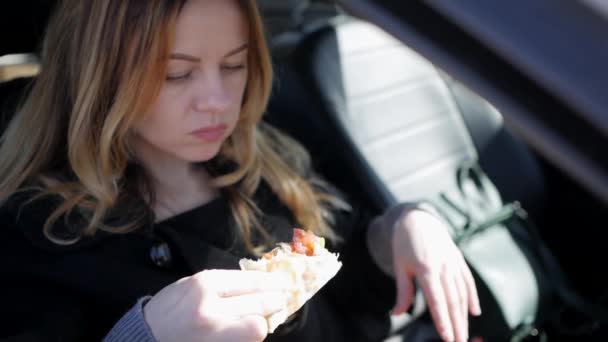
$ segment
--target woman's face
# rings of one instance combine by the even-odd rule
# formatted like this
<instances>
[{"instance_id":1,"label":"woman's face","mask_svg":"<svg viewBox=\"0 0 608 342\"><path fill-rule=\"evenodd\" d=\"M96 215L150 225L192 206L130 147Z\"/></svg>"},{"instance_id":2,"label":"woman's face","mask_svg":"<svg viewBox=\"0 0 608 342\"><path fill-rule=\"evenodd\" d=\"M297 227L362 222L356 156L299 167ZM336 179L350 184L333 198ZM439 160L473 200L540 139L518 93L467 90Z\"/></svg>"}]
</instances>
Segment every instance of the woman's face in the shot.
<instances>
[{"instance_id":1,"label":"woman's face","mask_svg":"<svg viewBox=\"0 0 608 342\"><path fill-rule=\"evenodd\" d=\"M174 41L165 82L156 100L147 116L134 127L134 149L137 156L160 154L167 157L193 162L207 161L217 155L222 144L234 130L239 117L247 80L248 32L247 19L236 0L188 0L177 19Z\"/></svg>"}]
</instances>

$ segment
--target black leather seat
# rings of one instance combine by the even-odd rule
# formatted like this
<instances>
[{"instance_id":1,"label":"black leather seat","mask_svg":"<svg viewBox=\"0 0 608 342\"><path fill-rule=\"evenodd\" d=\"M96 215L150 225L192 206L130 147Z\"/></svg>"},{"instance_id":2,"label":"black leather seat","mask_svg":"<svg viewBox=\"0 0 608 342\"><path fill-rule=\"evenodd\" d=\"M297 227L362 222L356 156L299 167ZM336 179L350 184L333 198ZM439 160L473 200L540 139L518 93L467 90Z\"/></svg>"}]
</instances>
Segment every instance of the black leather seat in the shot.
<instances>
[{"instance_id":1,"label":"black leather seat","mask_svg":"<svg viewBox=\"0 0 608 342\"><path fill-rule=\"evenodd\" d=\"M466 161L478 161L496 186L505 202L519 200L535 219L541 219L544 200L544 180L539 165L528 148L506 129L501 116L492 106L443 74L417 54L372 25L348 18L338 19L304 39L289 59L279 62L277 90L269 111L271 120L304 143L319 163L318 167L331 181L379 212L399 202L425 199L456 187L456 169ZM410 321L410 316L394 321L396 329Z\"/></svg>"},{"instance_id":2,"label":"black leather seat","mask_svg":"<svg viewBox=\"0 0 608 342\"><path fill-rule=\"evenodd\" d=\"M306 89L322 106L318 115L331 122L329 130L336 129L349 143L345 146L341 144L334 149L358 155L348 167L358 174L366 189L373 193L374 202L383 209L397 201L415 200L428 194L450 186L447 182L453 177L454 166L469 158L478 159L506 201L518 199L536 215L540 215L544 190L543 179L539 166L529 150L506 129L499 113L490 105L462 86L448 78L415 53L373 26L362 22L347 19L317 31L306 39L294 54L293 67L300 76L301 87Z\"/></svg>"}]
</instances>

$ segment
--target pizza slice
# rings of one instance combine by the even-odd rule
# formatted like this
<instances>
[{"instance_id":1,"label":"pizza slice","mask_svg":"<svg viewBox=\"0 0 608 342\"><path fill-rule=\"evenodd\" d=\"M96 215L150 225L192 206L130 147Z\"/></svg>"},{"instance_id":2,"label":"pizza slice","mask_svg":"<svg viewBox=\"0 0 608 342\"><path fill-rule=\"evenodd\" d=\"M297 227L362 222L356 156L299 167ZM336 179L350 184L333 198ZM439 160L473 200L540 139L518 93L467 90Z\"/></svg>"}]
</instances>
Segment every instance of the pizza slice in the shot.
<instances>
[{"instance_id":1,"label":"pizza slice","mask_svg":"<svg viewBox=\"0 0 608 342\"><path fill-rule=\"evenodd\" d=\"M278 312L266 317L270 334L291 315L297 311L332 278L336 275L342 265L338 259L338 255L330 252L324 247L324 239L304 230L295 228L293 232L293 239L291 243L280 243L278 247L267 253L257 260L240 259L240 268L244 270L269 272L282 271L290 274L293 282L293 289L288 295L288 306L287 311Z\"/></svg>"}]
</instances>

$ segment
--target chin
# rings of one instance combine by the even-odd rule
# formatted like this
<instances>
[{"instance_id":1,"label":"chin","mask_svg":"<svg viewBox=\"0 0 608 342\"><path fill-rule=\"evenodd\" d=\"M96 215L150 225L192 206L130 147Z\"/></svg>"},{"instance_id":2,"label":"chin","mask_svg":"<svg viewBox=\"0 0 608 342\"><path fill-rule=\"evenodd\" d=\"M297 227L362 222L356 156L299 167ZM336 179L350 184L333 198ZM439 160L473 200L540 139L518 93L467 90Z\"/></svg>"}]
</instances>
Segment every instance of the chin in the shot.
<instances>
[{"instance_id":1,"label":"chin","mask_svg":"<svg viewBox=\"0 0 608 342\"><path fill-rule=\"evenodd\" d=\"M195 150L185 151L185 153L181 154L182 159L195 163L208 161L214 158L219 154L221 145L216 146L212 147L211 146L202 148Z\"/></svg>"},{"instance_id":2,"label":"chin","mask_svg":"<svg viewBox=\"0 0 608 342\"><path fill-rule=\"evenodd\" d=\"M190 155L183 159L193 163L205 162L210 160L214 158L218 155L218 152L214 153L200 153L196 155Z\"/></svg>"}]
</instances>

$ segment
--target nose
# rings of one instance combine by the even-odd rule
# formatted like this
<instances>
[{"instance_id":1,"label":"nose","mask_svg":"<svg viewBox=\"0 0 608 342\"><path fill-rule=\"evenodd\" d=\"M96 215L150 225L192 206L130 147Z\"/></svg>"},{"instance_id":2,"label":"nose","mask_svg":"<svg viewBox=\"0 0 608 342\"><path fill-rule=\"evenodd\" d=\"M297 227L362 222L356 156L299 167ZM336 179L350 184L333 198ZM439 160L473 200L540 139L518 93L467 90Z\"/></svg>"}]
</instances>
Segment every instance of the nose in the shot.
<instances>
[{"instance_id":1,"label":"nose","mask_svg":"<svg viewBox=\"0 0 608 342\"><path fill-rule=\"evenodd\" d=\"M201 77L195 90L194 103L193 108L198 112L210 114L220 114L226 111L230 104L230 94L219 72L210 72Z\"/></svg>"}]
</instances>

